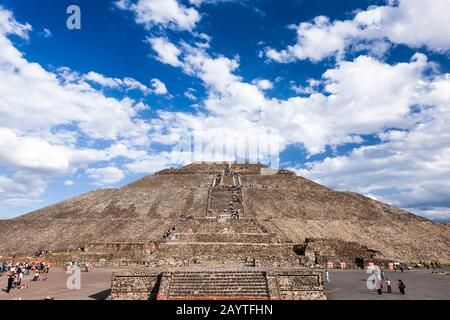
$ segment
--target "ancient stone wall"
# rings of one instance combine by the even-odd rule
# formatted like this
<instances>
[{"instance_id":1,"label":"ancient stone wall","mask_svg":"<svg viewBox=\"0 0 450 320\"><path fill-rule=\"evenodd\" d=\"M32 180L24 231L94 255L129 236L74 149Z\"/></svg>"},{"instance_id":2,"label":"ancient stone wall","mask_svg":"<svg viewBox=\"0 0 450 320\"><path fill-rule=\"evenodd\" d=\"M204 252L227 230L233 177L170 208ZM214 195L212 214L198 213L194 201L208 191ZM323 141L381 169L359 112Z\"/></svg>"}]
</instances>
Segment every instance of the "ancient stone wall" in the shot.
<instances>
[{"instance_id":1,"label":"ancient stone wall","mask_svg":"<svg viewBox=\"0 0 450 320\"><path fill-rule=\"evenodd\" d=\"M141 272L137 273L129 272L123 273L114 273L112 277L110 300L155 300L159 288L160 272Z\"/></svg>"},{"instance_id":2,"label":"ancient stone wall","mask_svg":"<svg viewBox=\"0 0 450 320\"><path fill-rule=\"evenodd\" d=\"M326 298L323 292L323 282L321 272L306 270L251 269L245 270L212 270L194 271L185 269L181 270L126 273L114 273L112 279L111 294L109 299L116 300L143 300L156 299L161 300L182 299L186 300L199 299L205 300L210 299L245 299L298 300L325 300Z\"/></svg>"}]
</instances>

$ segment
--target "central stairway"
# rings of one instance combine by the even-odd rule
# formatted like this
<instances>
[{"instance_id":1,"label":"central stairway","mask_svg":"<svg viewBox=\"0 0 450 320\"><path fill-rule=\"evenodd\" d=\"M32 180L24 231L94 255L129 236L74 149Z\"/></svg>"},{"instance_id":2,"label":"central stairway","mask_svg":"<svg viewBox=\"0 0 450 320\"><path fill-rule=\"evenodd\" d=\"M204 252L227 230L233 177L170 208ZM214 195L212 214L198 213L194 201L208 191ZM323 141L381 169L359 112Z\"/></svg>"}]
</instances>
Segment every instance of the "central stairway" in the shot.
<instances>
[{"instance_id":1,"label":"central stairway","mask_svg":"<svg viewBox=\"0 0 450 320\"><path fill-rule=\"evenodd\" d=\"M198 272L173 272L168 280L170 283L168 286L168 291L166 296L160 298L170 300L185 299L260 299L270 299L266 277L264 272L252 271L210 271L206 272L200 271Z\"/></svg>"}]
</instances>

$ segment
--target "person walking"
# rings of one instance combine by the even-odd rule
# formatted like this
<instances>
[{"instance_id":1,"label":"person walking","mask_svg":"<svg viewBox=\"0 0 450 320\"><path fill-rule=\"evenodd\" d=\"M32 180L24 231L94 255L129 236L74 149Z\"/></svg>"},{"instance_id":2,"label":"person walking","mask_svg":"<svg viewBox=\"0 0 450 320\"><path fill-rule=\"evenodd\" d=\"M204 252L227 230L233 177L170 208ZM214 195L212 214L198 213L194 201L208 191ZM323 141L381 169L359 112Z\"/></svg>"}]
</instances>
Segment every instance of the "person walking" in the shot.
<instances>
[{"instance_id":1,"label":"person walking","mask_svg":"<svg viewBox=\"0 0 450 320\"><path fill-rule=\"evenodd\" d=\"M391 282L387 277L386 279L387 291L388 293L392 293Z\"/></svg>"},{"instance_id":2,"label":"person walking","mask_svg":"<svg viewBox=\"0 0 450 320\"><path fill-rule=\"evenodd\" d=\"M381 281L378 281L377 287L377 291L379 295L382 295L382 290L383 286Z\"/></svg>"},{"instance_id":3,"label":"person walking","mask_svg":"<svg viewBox=\"0 0 450 320\"><path fill-rule=\"evenodd\" d=\"M402 280L399 279L398 282L398 287L401 294L404 295L405 293L405 289L406 287Z\"/></svg>"},{"instance_id":4,"label":"person walking","mask_svg":"<svg viewBox=\"0 0 450 320\"><path fill-rule=\"evenodd\" d=\"M329 274L328 270L325 270L325 274L326 282L329 283L330 281Z\"/></svg>"}]
</instances>

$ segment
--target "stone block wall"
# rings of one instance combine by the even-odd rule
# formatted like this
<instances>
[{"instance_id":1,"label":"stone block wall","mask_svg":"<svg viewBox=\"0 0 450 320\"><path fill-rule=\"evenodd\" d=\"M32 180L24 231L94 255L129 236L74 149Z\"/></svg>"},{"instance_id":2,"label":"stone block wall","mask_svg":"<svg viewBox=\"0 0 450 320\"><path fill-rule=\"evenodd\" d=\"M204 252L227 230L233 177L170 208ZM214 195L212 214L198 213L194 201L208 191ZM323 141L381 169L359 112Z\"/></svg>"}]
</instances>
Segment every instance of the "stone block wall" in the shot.
<instances>
[{"instance_id":1,"label":"stone block wall","mask_svg":"<svg viewBox=\"0 0 450 320\"><path fill-rule=\"evenodd\" d=\"M325 300L326 298L323 292L323 281L321 272L309 270L292 270L270 269L263 271L259 270L266 280L267 284L267 288L268 298L272 300ZM110 300L143 300L170 299L171 295L171 284L173 272L157 271L153 272L129 273L113 273ZM200 296L195 298L202 299L215 299L220 298L220 293L219 296ZM232 271L233 275L240 271ZM224 295L233 295L229 292ZM207 274L207 270L202 272ZM241 271L244 273L249 271ZM241 298L245 300L245 297Z\"/></svg>"},{"instance_id":2,"label":"stone block wall","mask_svg":"<svg viewBox=\"0 0 450 320\"><path fill-rule=\"evenodd\" d=\"M321 272L305 270L293 271L269 271L267 274L267 278L272 280L267 282L270 283L271 297L272 299L291 300L325 300L326 298L323 292L323 280Z\"/></svg>"},{"instance_id":3,"label":"stone block wall","mask_svg":"<svg viewBox=\"0 0 450 320\"><path fill-rule=\"evenodd\" d=\"M130 273L114 273L112 277L111 289L111 293L108 299L111 300L155 300L159 289L160 277L161 277L159 272L150 272L134 273L128 272Z\"/></svg>"}]
</instances>

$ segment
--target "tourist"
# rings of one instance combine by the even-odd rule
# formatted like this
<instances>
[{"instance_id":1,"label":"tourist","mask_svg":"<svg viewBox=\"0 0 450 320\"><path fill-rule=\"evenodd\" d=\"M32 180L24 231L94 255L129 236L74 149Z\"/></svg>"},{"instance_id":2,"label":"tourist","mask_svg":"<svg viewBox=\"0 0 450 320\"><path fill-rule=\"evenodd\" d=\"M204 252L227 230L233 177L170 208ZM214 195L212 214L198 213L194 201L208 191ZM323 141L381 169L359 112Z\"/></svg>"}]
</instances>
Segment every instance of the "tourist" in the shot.
<instances>
[{"instance_id":1,"label":"tourist","mask_svg":"<svg viewBox=\"0 0 450 320\"><path fill-rule=\"evenodd\" d=\"M18 287L20 287L22 282L23 276L23 272L21 271L19 271L18 276Z\"/></svg>"},{"instance_id":2,"label":"tourist","mask_svg":"<svg viewBox=\"0 0 450 320\"><path fill-rule=\"evenodd\" d=\"M386 279L387 291L388 293L392 293L391 282L387 277Z\"/></svg>"},{"instance_id":3,"label":"tourist","mask_svg":"<svg viewBox=\"0 0 450 320\"><path fill-rule=\"evenodd\" d=\"M400 293L404 295L405 293L405 289L406 287L402 280L399 279L398 282L398 286Z\"/></svg>"},{"instance_id":4,"label":"tourist","mask_svg":"<svg viewBox=\"0 0 450 320\"><path fill-rule=\"evenodd\" d=\"M13 275L10 275L8 279L7 287L6 292L6 293L10 294L9 293L12 287L14 282L14 278Z\"/></svg>"},{"instance_id":5,"label":"tourist","mask_svg":"<svg viewBox=\"0 0 450 320\"><path fill-rule=\"evenodd\" d=\"M38 270L36 270L36 272L32 280L34 282L39 281L39 279L40 275Z\"/></svg>"},{"instance_id":6,"label":"tourist","mask_svg":"<svg viewBox=\"0 0 450 320\"><path fill-rule=\"evenodd\" d=\"M400 268L401 273L403 273L403 267L401 265Z\"/></svg>"},{"instance_id":7,"label":"tourist","mask_svg":"<svg viewBox=\"0 0 450 320\"><path fill-rule=\"evenodd\" d=\"M377 291L379 295L382 295L382 290L383 286L381 281L378 281L377 287Z\"/></svg>"}]
</instances>

